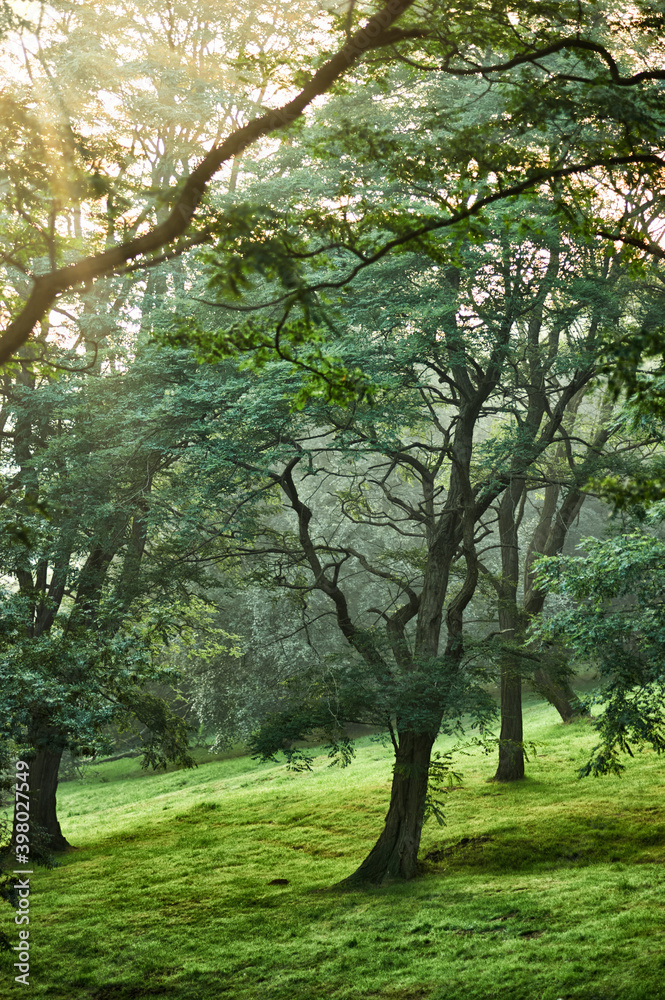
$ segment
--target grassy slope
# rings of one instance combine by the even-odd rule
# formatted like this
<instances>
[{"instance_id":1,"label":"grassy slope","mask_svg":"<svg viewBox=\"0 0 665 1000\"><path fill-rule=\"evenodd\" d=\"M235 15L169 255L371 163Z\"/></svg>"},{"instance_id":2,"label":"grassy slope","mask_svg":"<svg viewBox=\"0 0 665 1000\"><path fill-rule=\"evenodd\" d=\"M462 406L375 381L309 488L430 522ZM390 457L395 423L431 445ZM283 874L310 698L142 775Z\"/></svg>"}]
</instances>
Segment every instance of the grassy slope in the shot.
<instances>
[{"instance_id":1,"label":"grassy slope","mask_svg":"<svg viewBox=\"0 0 665 1000\"><path fill-rule=\"evenodd\" d=\"M366 739L359 742L358 761L347 770L328 769L322 756L311 774L291 775L282 766L257 765L246 758L212 762L194 771L145 776L131 760L98 766L97 775L61 786L59 806L63 830L80 849L64 857L59 868L33 875L31 906L31 996L64 1000L126 1000L143 997L170 1000L349 1000L353 998L457 1000L660 1000L665 997L665 888L663 884L665 776L660 758L646 753L631 761L625 778L578 781L574 773L593 737L586 725L562 727L550 708L534 702L527 709L527 734L542 743L523 783L505 788L485 782L495 763L480 755L463 758L464 787L447 798L448 827L426 825L421 856L438 849L439 861L425 861L425 874L416 882L343 895L327 888L355 868L380 832L389 788L392 751ZM12 982L11 960L3 959L9 978L3 997L28 991ZM14 938L11 912L4 907L1 926ZM269 885L273 878L289 879L288 885Z\"/></svg>"}]
</instances>

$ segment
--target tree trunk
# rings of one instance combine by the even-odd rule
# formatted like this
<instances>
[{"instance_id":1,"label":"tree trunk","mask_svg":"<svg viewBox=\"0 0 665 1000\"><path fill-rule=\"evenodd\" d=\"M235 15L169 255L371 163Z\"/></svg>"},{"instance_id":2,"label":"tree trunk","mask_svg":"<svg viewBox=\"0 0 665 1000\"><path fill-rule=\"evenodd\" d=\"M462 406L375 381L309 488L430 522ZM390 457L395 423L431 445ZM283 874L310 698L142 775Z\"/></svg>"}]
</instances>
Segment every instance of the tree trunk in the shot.
<instances>
[{"instance_id":1,"label":"tree trunk","mask_svg":"<svg viewBox=\"0 0 665 1000\"><path fill-rule=\"evenodd\" d=\"M393 880L409 880L417 874L417 859L424 817L430 758L435 735L408 732L400 735L393 777L390 803L383 830L375 846L356 872L341 882L340 886L351 888L369 883L379 884Z\"/></svg>"},{"instance_id":2,"label":"tree trunk","mask_svg":"<svg viewBox=\"0 0 665 1000\"><path fill-rule=\"evenodd\" d=\"M583 717L577 702L577 697L567 679L552 676L551 672L544 668L540 667L533 672L533 685L536 691L543 695L546 699L559 713L563 722L568 723L574 719Z\"/></svg>"},{"instance_id":3,"label":"tree trunk","mask_svg":"<svg viewBox=\"0 0 665 1000\"><path fill-rule=\"evenodd\" d=\"M59 767L63 751L55 742L53 731L43 731L34 741L34 752L24 758L29 768L27 779L29 783L30 847L30 855L34 856L42 850L53 851L64 851L72 848L62 833L56 810L56 795ZM14 833L16 825L16 814L14 820ZM17 805L17 809L22 810L23 806Z\"/></svg>"},{"instance_id":4,"label":"tree trunk","mask_svg":"<svg viewBox=\"0 0 665 1000\"><path fill-rule=\"evenodd\" d=\"M499 509L498 523L501 546L501 560L502 570L499 588L499 600L498 615L501 634L509 641L515 641L521 633L522 621L517 605L517 584L519 573L519 541L518 532L522 515L525 492L524 478L516 477L510 483L504 494ZM506 650L501 661L501 726L498 767L493 780L503 782L524 779L523 723L522 716L522 679L520 662L517 656Z\"/></svg>"},{"instance_id":5,"label":"tree trunk","mask_svg":"<svg viewBox=\"0 0 665 1000\"><path fill-rule=\"evenodd\" d=\"M493 781L508 782L522 779L525 775L523 742L522 693L522 678L519 666L514 657L505 657L501 665L501 726L498 767Z\"/></svg>"},{"instance_id":6,"label":"tree trunk","mask_svg":"<svg viewBox=\"0 0 665 1000\"><path fill-rule=\"evenodd\" d=\"M561 488L560 484L552 483L547 486L541 516L528 548L524 571L524 612L530 619L541 613L544 605L545 595L536 588L533 564L537 556L562 554L568 531L581 510L587 495L582 489L580 484L586 481L609 437L608 421L612 405L611 400L606 396L599 418L600 427L577 472L576 483L569 488L558 511L557 506ZM564 723L583 716L576 696L562 667L566 664L561 651L558 663L549 656L533 673L533 687L557 709ZM579 407L586 393L586 388L567 406L574 423ZM555 455L555 459L563 459L566 454L566 444L562 441L558 446Z\"/></svg>"}]
</instances>

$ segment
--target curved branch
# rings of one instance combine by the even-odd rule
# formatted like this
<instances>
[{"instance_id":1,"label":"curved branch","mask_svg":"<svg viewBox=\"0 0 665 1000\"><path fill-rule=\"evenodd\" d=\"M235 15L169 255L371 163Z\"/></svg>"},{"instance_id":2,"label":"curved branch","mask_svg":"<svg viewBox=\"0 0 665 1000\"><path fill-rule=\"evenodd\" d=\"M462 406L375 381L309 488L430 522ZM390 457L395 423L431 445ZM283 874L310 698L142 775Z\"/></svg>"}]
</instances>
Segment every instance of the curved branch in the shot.
<instances>
[{"instance_id":1,"label":"curved branch","mask_svg":"<svg viewBox=\"0 0 665 1000\"><path fill-rule=\"evenodd\" d=\"M454 69L446 62L442 68L444 72L457 76L468 76L505 71L565 50L576 50L595 53L600 56L607 66L613 83L619 86L633 86L645 81L658 80L665 80L665 70L645 70L628 77L621 76L618 65L609 50L599 43L579 38L567 38L540 49L516 55L507 61L488 66L473 64L469 69ZM577 82L596 82L591 79L574 77Z\"/></svg>"},{"instance_id":2,"label":"curved branch","mask_svg":"<svg viewBox=\"0 0 665 1000\"><path fill-rule=\"evenodd\" d=\"M35 326L49 310L59 294L74 287L90 283L100 277L112 274L132 260L159 250L173 242L185 233L196 214L211 180L225 162L237 156L260 139L289 125L299 118L316 97L326 93L365 52L386 45L392 45L402 37L412 37L413 33L391 30L392 24L413 4L414 0L387 0L383 8L371 17L366 24L348 39L342 48L318 69L297 96L279 109L271 110L238 129L211 150L185 181L167 218L150 231L78 262L35 278L33 289L22 310L0 338L0 364L4 363L26 342Z\"/></svg>"}]
</instances>

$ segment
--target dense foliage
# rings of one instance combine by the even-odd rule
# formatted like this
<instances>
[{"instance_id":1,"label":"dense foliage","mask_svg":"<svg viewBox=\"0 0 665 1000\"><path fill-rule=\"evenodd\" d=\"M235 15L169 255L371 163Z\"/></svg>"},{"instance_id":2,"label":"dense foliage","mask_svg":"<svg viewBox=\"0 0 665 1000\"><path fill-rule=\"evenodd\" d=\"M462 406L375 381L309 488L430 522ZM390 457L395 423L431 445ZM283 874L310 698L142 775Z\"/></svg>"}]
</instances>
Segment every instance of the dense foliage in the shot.
<instances>
[{"instance_id":1,"label":"dense foliage","mask_svg":"<svg viewBox=\"0 0 665 1000\"><path fill-rule=\"evenodd\" d=\"M597 667L600 685L587 702L590 708L596 707L601 711L595 723L600 739L581 774L618 773L626 768L620 756L648 745L661 753L665 748L664 672L665 624L663 613L665 546L662 540L645 531L623 534L603 540L586 538L583 543L584 555L541 560L538 569L541 586L565 598L565 605L541 623L537 631L541 637L563 640L573 649L575 656Z\"/></svg>"}]
</instances>

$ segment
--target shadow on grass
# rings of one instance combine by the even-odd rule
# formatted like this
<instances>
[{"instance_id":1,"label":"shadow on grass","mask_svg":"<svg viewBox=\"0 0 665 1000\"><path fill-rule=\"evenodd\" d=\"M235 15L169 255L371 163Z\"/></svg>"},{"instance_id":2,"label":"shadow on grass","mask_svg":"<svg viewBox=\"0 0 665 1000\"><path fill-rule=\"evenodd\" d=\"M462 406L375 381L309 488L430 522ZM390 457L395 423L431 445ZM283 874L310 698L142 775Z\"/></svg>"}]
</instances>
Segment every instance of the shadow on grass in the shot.
<instances>
[{"instance_id":1,"label":"shadow on grass","mask_svg":"<svg viewBox=\"0 0 665 1000\"><path fill-rule=\"evenodd\" d=\"M456 841L443 840L431 845L421 861L423 873L431 872L471 870L505 874L510 871L536 873L555 869L619 863L631 864L652 863L665 860L665 825L661 809L649 807L622 815L608 810L605 814L596 804L592 815L583 815L578 812L545 815L538 819L533 814L526 815L523 823L496 827L483 835L462 838Z\"/></svg>"}]
</instances>

